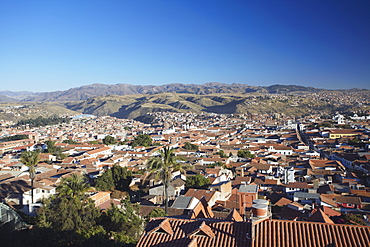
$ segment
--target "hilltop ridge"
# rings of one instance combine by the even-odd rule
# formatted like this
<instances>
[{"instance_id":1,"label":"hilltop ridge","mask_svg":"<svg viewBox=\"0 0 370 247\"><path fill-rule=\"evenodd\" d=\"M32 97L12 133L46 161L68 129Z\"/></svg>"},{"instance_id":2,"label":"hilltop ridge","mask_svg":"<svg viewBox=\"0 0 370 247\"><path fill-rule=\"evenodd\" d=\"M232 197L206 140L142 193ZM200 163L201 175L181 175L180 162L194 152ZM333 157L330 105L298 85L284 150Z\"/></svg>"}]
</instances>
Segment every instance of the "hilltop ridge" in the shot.
<instances>
[{"instance_id":1,"label":"hilltop ridge","mask_svg":"<svg viewBox=\"0 0 370 247\"><path fill-rule=\"evenodd\" d=\"M116 84L112 85L97 83L79 87L71 88L67 90L48 92L22 92L0 91L0 95L7 96L6 100L0 99L0 101L11 101L9 100L26 102L41 101L77 101L86 100L92 97L104 95L125 95L148 94L152 94L170 92L183 93L187 93L199 95L205 95L219 93L223 94L238 93L271 93L282 94L286 93L297 94L313 93L329 91L333 91L334 90L321 89L310 87L291 85L277 85L279 84L268 86L252 86L245 84L239 84L237 83L229 84L214 82L199 84L184 84L180 83L166 84L157 86L153 85L142 85ZM341 91L345 91L362 90L360 89L355 89L351 90L338 90Z\"/></svg>"}]
</instances>

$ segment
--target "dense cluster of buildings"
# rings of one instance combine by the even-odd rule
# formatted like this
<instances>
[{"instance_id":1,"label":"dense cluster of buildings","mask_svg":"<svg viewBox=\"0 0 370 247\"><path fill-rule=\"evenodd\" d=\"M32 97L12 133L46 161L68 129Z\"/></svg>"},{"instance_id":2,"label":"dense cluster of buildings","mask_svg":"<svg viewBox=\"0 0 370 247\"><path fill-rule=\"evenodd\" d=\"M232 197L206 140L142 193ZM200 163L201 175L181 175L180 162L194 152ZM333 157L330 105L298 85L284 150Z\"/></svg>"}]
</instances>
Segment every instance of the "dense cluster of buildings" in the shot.
<instances>
[{"instance_id":1,"label":"dense cluster of buildings","mask_svg":"<svg viewBox=\"0 0 370 247\"><path fill-rule=\"evenodd\" d=\"M187 169L173 172L168 192L170 200L169 217L152 219L148 224L138 246L233 246L370 246L370 183L369 118L354 116L350 118L339 115L324 120L321 116L313 116L297 119L276 115L235 115L159 112L150 114L154 121L150 124L110 117L98 117L76 118L68 124L44 127L15 129L8 127L2 129L1 136L27 135L28 139L0 143L0 199L12 207L31 213L30 202L31 187L27 167L18 160L24 150L46 150L45 141L50 140L63 150L65 158L61 160L51 153L41 153L34 186L35 201L40 202L42 198L56 193L55 188L62 178L73 173L85 173L92 182L106 170L115 165L126 167L133 172L131 198L140 204L141 215L145 216L155 209L164 205L164 185L145 172L147 160L156 155L163 145L175 149L174 153L184 158L179 162ZM97 205L104 209L117 200L112 199L108 192L90 192ZM187 177L199 174L209 179L210 184L201 188L187 188L186 183ZM153 145L133 147L129 143L139 134L146 134L152 137ZM110 135L120 142L114 145L104 145L101 140ZM186 143L197 145L193 150L184 148ZM67 140L72 140L80 144L68 144ZM34 207L40 206L35 202Z\"/></svg>"}]
</instances>

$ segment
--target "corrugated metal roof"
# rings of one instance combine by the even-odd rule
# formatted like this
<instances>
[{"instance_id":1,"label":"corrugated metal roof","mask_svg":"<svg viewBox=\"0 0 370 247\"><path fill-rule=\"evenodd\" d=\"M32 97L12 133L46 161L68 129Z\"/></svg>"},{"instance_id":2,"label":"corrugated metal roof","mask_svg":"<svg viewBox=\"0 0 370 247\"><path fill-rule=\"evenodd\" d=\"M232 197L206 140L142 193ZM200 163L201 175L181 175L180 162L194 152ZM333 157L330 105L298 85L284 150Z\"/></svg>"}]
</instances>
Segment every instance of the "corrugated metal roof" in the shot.
<instances>
[{"instance_id":1,"label":"corrugated metal roof","mask_svg":"<svg viewBox=\"0 0 370 247\"><path fill-rule=\"evenodd\" d=\"M172 206L172 208L185 209L187 209L193 197L187 196L179 196L179 198L178 196Z\"/></svg>"}]
</instances>

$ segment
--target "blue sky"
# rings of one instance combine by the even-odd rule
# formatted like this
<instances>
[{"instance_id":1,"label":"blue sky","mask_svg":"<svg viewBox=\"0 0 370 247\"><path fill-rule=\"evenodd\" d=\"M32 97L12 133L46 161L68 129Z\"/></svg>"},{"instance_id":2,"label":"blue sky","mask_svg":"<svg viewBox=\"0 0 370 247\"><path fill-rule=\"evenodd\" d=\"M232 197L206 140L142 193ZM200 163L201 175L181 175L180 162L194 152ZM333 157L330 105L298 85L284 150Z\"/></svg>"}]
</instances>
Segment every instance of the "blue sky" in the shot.
<instances>
[{"instance_id":1,"label":"blue sky","mask_svg":"<svg viewBox=\"0 0 370 247\"><path fill-rule=\"evenodd\" d=\"M251 0L209 0L94 0L12 1L0 0L0 90L22 91L26 90L38 92L62 90L94 83L148 85L159 85L171 83L193 83L198 84L210 82L240 83L258 86L277 84L291 84L331 89L348 88L370 88L370 0L347 1L333 0L265 0L261 1Z\"/></svg>"}]
</instances>

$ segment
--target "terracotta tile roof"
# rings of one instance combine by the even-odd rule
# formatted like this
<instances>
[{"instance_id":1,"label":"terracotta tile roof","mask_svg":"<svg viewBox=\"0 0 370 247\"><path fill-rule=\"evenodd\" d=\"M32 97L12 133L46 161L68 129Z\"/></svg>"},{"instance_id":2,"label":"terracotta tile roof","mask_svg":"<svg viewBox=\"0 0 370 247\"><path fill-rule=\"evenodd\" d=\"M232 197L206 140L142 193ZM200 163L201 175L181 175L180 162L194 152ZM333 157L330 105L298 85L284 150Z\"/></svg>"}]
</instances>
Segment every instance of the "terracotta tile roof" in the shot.
<instances>
[{"instance_id":1,"label":"terracotta tile roof","mask_svg":"<svg viewBox=\"0 0 370 247\"><path fill-rule=\"evenodd\" d=\"M190 218L192 219L199 218L213 218L214 216L214 215L205 198L206 197L202 197L192 211Z\"/></svg>"},{"instance_id":2,"label":"terracotta tile roof","mask_svg":"<svg viewBox=\"0 0 370 247\"><path fill-rule=\"evenodd\" d=\"M305 188L307 189L309 187L307 183L303 182L291 182L287 184L286 183L285 187L292 188Z\"/></svg>"},{"instance_id":3,"label":"terracotta tile roof","mask_svg":"<svg viewBox=\"0 0 370 247\"><path fill-rule=\"evenodd\" d=\"M337 203L345 203L349 204L347 203L358 205L362 204L361 203L361 198L359 197L343 196L339 196L335 198Z\"/></svg>"},{"instance_id":4,"label":"terracotta tile roof","mask_svg":"<svg viewBox=\"0 0 370 247\"><path fill-rule=\"evenodd\" d=\"M364 132L360 130L350 129L335 129L333 130L329 130L331 134L361 134Z\"/></svg>"},{"instance_id":5,"label":"terracotta tile roof","mask_svg":"<svg viewBox=\"0 0 370 247\"><path fill-rule=\"evenodd\" d=\"M173 235L173 231L170 223L168 218L166 218L162 220L155 220L151 223L153 223L153 227L152 228L148 233L149 234L156 232L164 232L170 234L168 235Z\"/></svg>"},{"instance_id":6,"label":"terracotta tile roof","mask_svg":"<svg viewBox=\"0 0 370 247\"><path fill-rule=\"evenodd\" d=\"M312 215L307 219L307 221L320 222L334 224L334 222L320 209L315 209L311 211Z\"/></svg>"},{"instance_id":7,"label":"terracotta tile roof","mask_svg":"<svg viewBox=\"0 0 370 247\"><path fill-rule=\"evenodd\" d=\"M370 242L370 227L347 225L341 225L321 223L274 220L264 220L255 225L254 247L273 247L277 246L288 247L306 247L310 246L323 247L333 246L338 247L368 247Z\"/></svg>"},{"instance_id":8,"label":"terracotta tile roof","mask_svg":"<svg viewBox=\"0 0 370 247\"><path fill-rule=\"evenodd\" d=\"M243 219L239 213L238 213L236 209L233 209L230 213L225 219L225 220L230 221L239 221L239 222L243 221Z\"/></svg>"},{"instance_id":9,"label":"terracotta tile roof","mask_svg":"<svg viewBox=\"0 0 370 247\"><path fill-rule=\"evenodd\" d=\"M341 213L334 210L329 207L323 206L322 205L322 209L325 214L331 217L336 216L340 216L341 214Z\"/></svg>"},{"instance_id":10,"label":"terracotta tile roof","mask_svg":"<svg viewBox=\"0 0 370 247\"><path fill-rule=\"evenodd\" d=\"M199 189L190 189L186 192L185 196L195 197L199 200L201 200L202 197L205 197L206 201L209 202L213 196L214 196L216 192L214 191Z\"/></svg>"},{"instance_id":11,"label":"terracotta tile roof","mask_svg":"<svg viewBox=\"0 0 370 247\"><path fill-rule=\"evenodd\" d=\"M236 180L232 180L233 185L236 185L234 186L242 184L243 181L245 184L249 184L251 182L252 178L251 176L243 177L239 176L234 179Z\"/></svg>"},{"instance_id":12,"label":"terracotta tile roof","mask_svg":"<svg viewBox=\"0 0 370 247\"><path fill-rule=\"evenodd\" d=\"M186 247L190 246L207 247L220 247L225 246L229 247L244 246L251 246L251 240L247 238L251 231L251 223L243 222L229 222L213 220L198 220L176 219L170 218L164 219L160 217L149 222L141 238L137 244L137 246L143 247L152 246ZM163 231L154 229L158 229L160 224L165 220L168 222L174 234L169 234L163 228ZM166 230L170 228L168 226L164 226Z\"/></svg>"},{"instance_id":13,"label":"terracotta tile roof","mask_svg":"<svg viewBox=\"0 0 370 247\"><path fill-rule=\"evenodd\" d=\"M202 221L201 224L198 229L196 229L192 232L188 234L188 236L193 237L205 235L211 238L214 238L215 236L214 232L212 230L205 222L206 221Z\"/></svg>"},{"instance_id":14,"label":"terracotta tile roof","mask_svg":"<svg viewBox=\"0 0 370 247\"><path fill-rule=\"evenodd\" d=\"M284 197L281 198L281 199L277 201L274 205L277 206L285 206L290 203L292 202L292 201Z\"/></svg>"},{"instance_id":15,"label":"terracotta tile roof","mask_svg":"<svg viewBox=\"0 0 370 247\"><path fill-rule=\"evenodd\" d=\"M303 215L302 212L299 211L285 206L277 215L283 219L290 220L295 220L302 216Z\"/></svg>"}]
</instances>

